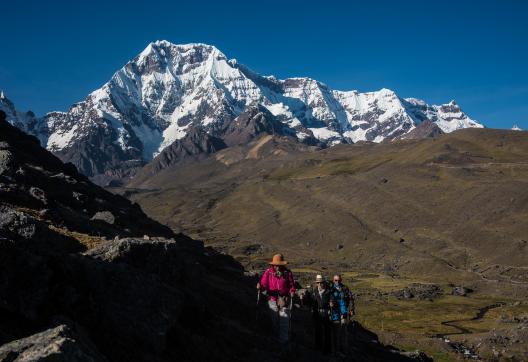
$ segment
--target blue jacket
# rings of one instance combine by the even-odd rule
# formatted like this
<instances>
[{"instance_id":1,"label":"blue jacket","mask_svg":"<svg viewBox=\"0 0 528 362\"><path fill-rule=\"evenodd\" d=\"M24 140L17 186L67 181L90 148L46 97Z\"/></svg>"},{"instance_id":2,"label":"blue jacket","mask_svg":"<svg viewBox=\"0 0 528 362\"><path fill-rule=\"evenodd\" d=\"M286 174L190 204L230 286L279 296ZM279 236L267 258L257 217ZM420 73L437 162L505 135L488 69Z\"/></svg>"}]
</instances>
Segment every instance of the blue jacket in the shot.
<instances>
[{"instance_id":1,"label":"blue jacket","mask_svg":"<svg viewBox=\"0 0 528 362\"><path fill-rule=\"evenodd\" d=\"M332 285L331 292L331 301L333 301L333 307L331 308L330 319L333 321L339 321L342 317L346 317L347 311L347 305L345 300L345 296L342 290L339 289Z\"/></svg>"}]
</instances>

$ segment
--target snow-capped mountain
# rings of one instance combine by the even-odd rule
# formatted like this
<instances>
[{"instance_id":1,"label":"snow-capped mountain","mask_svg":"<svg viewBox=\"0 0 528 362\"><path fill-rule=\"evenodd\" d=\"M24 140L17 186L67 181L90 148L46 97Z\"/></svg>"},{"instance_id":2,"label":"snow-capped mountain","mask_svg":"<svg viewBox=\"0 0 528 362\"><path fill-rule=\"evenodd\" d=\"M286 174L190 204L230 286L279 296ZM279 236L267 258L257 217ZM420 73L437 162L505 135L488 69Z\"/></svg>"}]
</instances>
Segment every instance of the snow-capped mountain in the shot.
<instances>
[{"instance_id":1,"label":"snow-capped mountain","mask_svg":"<svg viewBox=\"0 0 528 362\"><path fill-rule=\"evenodd\" d=\"M389 89L366 93L333 90L321 82L308 78L292 78L280 80L272 76L261 76L233 59L229 59L214 46L199 44L176 45L165 41L156 41L114 74L110 81L87 96L85 100L72 106L68 112L51 112L30 127L27 122L11 117L22 128L38 137L45 146L66 161L71 161L84 173L89 176L105 173L122 175L132 165L136 166L150 160L175 141L181 139L198 126L214 137L222 138L229 125L251 105L256 104L265 109L284 126L284 133L295 137L300 141L311 142L315 139L326 145L345 142L369 141L380 142L409 132L426 119L432 121L445 133L462 128L483 126L467 116L454 101L440 106L429 105L418 99L402 99Z\"/></svg>"},{"instance_id":2,"label":"snow-capped mountain","mask_svg":"<svg viewBox=\"0 0 528 362\"><path fill-rule=\"evenodd\" d=\"M516 124L514 124L511 129L511 130L518 131L522 131L522 129Z\"/></svg>"},{"instance_id":3,"label":"snow-capped mountain","mask_svg":"<svg viewBox=\"0 0 528 362\"><path fill-rule=\"evenodd\" d=\"M30 111L26 112L20 112L16 110L15 106L6 96L3 91L0 91L0 111L3 111L6 115L7 121L19 128L27 133L35 135L42 134L46 134L45 130L38 129L43 123L36 117L34 113ZM41 143L45 140L41 139Z\"/></svg>"}]
</instances>

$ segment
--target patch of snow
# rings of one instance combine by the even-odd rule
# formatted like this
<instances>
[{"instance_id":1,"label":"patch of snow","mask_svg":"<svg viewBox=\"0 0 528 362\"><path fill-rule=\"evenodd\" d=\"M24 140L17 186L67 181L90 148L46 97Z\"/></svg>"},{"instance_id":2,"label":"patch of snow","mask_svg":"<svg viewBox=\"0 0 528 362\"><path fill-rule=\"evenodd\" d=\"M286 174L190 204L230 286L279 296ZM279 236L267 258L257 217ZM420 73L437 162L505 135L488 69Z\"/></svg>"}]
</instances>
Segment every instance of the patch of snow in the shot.
<instances>
[{"instance_id":1,"label":"patch of snow","mask_svg":"<svg viewBox=\"0 0 528 362\"><path fill-rule=\"evenodd\" d=\"M73 125L73 127L66 131L53 133L48 137L46 148L50 150L55 151L61 150L66 147L70 145L70 143L74 138L76 136L76 132L78 128L78 125Z\"/></svg>"},{"instance_id":2,"label":"patch of snow","mask_svg":"<svg viewBox=\"0 0 528 362\"><path fill-rule=\"evenodd\" d=\"M363 129L359 128L353 131L351 130L343 133L344 136L349 138L355 143L359 141L367 141L366 134L369 130L370 129Z\"/></svg>"},{"instance_id":3,"label":"patch of snow","mask_svg":"<svg viewBox=\"0 0 528 362\"><path fill-rule=\"evenodd\" d=\"M177 122L174 122L165 129L162 134L162 138L163 140L155 153L156 155L160 152L166 147L173 143L175 141L182 138L186 135L189 124L183 127L178 125ZM155 157L155 155L152 156Z\"/></svg>"},{"instance_id":4,"label":"patch of snow","mask_svg":"<svg viewBox=\"0 0 528 362\"><path fill-rule=\"evenodd\" d=\"M338 132L330 130L326 128L307 128L315 135L313 136L319 140L325 141L332 138L340 138L341 136Z\"/></svg>"},{"instance_id":5,"label":"patch of snow","mask_svg":"<svg viewBox=\"0 0 528 362\"><path fill-rule=\"evenodd\" d=\"M309 137L309 134L308 134L304 132L296 132L296 137L300 140L302 141L303 140L308 137Z\"/></svg>"}]
</instances>

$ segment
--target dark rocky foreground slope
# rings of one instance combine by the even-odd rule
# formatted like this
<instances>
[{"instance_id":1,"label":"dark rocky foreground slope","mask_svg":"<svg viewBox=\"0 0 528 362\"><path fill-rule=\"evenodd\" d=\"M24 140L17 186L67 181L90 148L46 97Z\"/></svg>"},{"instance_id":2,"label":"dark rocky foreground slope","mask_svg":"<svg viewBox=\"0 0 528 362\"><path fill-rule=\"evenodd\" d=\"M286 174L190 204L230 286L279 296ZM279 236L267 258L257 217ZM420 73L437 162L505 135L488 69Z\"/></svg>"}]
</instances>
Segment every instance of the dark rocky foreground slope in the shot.
<instances>
[{"instance_id":1,"label":"dark rocky foreground slope","mask_svg":"<svg viewBox=\"0 0 528 362\"><path fill-rule=\"evenodd\" d=\"M34 222L41 232L60 234L63 238L81 242L94 241L88 235L95 237L136 236L150 235L170 237L172 233L168 228L150 219L141 211L140 207L121 197L112 194L93 184L83 175L79 174L72 164L64 164L56 157L41 147L36 138L27 135L0 118L0 193L3 215L1 225L14 232L26 222ZM30 237L38 231L36 229L25 233Z\"/></svg>"},{"instance_id":2,"label":"dark rocky foreground slope","mask_svg":"<svg viewBox=\"0 0 528 362\"><path fill-rule=\"evenodd\" d=\"M92 184L73 167L63 164L48 152L40 148L36 140L6 123L4 113L0 113L0 361L153 361L252 360L275 361L281 358L278 347L265 331L265 322L257 327L255 323L254 280L244 275L244 269L231 258L181 234L174 235L170 230L145 216L139 207ZM423 356L409 356L381 345L373 335L358 328L359 337L348 360L404 361ZM320 356L299 340L289 360L322 360ZM296 326L304 329L305 319Z\"/></svg>"}]
</instances>

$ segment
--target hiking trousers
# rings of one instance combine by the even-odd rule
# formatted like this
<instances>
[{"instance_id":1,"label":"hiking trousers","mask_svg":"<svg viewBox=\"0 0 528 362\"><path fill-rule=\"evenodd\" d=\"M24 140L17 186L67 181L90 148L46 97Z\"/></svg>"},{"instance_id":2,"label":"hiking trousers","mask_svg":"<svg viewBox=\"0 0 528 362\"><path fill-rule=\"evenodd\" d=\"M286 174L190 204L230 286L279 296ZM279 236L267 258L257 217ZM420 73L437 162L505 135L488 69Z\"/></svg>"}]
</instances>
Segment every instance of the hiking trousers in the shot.
<instances>
[{"instance_id":1,"label":"hiking trousers","mask_svg":"<svg viewBox=\"0 0 528 362\"><path fill-rule=\"evenodd\" d=\"M329 354L331 351L331 323L326 317L316 314L313 318L314 321L314 325L315 349L322 351L325 354Z\"/></svg>"},{"instance_id":2,"label":"hiking trousers","mask_svg":"<svg viewBox=\"0 0 528 362\"><path fill-rule=\"evenodd\" d=\"M268 300L268 305L274 331L278 331L279 340L282 344L288 342L289 338L289 325L290 311L288 307L283 307L279 309L276 301L272 300Z\"/></svg>"},{"instance_id":3,"label":"hiking trousers","mask_svg":"<svg viewBox=\"0 0 528 362\"><path fill-rule=\"evenodd\" d=\"M332 321L332 338L331 336L332 341L331 346L332 344L332 353L342 352L347 354L348 350L348 344L347 325L343 324L339 321Z\"/></svg>"}]
</instances>

